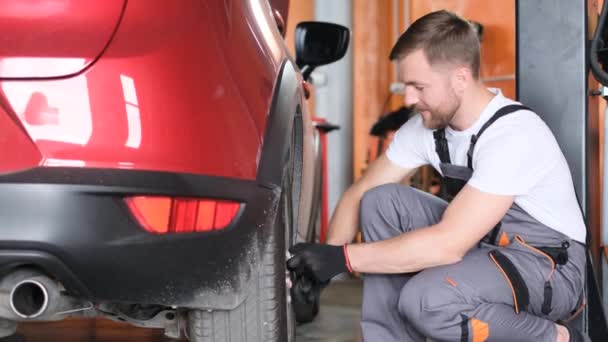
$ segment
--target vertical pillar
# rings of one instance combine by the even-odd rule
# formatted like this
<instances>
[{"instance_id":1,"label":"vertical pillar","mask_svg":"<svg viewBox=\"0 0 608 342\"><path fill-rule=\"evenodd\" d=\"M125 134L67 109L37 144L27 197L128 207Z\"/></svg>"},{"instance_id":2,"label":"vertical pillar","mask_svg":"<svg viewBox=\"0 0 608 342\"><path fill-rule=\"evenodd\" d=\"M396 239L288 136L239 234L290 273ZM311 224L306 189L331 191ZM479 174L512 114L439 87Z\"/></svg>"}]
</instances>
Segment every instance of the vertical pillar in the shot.
<instances>
[{"instance_id":1,"label":"vertical pillar","mask_svg":"<svg viewBox=\"0 0 608 342\"><path fill-rule=\"evenodd\" d=\"M535 1L517 1L516 16L517 40L517 59L516 78L518 99L535 110L551 128L569 164L579 202L586 216L591 240L592 262L593 267L589 267L587 276L589 308L585 315L587 319L590 337L594 340L603 334L606 328L597 281L601 279L601 275L595 277L594 270L600 271L600 224L599 148L598 135L599 120L597 100L589 98L588 93L589 80L587 47L590 36L588 32L587 11L591 1L587 0L537 0Z\"/></svg>"},{"instance_id":2,"label":"vertical pillar","mask_svg":"<svg viewBox=\"0 0 608 342\"><path fill-rule=\"evenodd\" d=\"M586 5L584 0L538 0L534 1L518 1L516 18L517 24L517 90L518 100L534 109L550 127L557 139L571 169L575 188L582 208L586 213L587 205L587 193L586 189L587 175L586 153L587 115L586 24Z\"/></svg>"},{"instance_id":3,"label":"vertical pillar","mask_svg":"<svg viewBox=\"0 0 608 342\"><path fill-rule=\"evenodd\" d=\"M331 214L341 195L352 182L353 126L352 114L353 108L353 69L352 65L353 47L351 35L351 44L345 57L339 61L316 69L313 73L313 82L315 74L323 76L315 78L326 80L321 84L315 83L315 115L326 119L330 122L340 126L340 130L328 133L328 174L329 210ZM315 20L331 22L345 26L352 30L353 24L352 15L353 9L352 0L334 0L330 1L315 1Z\"/></svg>"}]
</instances>

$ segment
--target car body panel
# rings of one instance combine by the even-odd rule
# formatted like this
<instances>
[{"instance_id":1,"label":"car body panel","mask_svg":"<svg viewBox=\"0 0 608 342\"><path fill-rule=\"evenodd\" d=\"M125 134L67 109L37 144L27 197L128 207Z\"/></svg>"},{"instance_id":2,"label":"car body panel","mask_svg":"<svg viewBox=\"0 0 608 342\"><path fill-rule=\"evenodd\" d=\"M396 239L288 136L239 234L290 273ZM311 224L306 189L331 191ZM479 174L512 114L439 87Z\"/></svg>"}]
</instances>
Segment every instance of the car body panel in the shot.
<instances>
[{"instance_id":1,"label":"car body panel","mask_svg":"<svg viewBox=\"0 0 608 342\"><path fill-rule=\"evenodd\" d=\"M286 61L282 67L268 121L258 176L255 181L195 174L121 169L108 169L65 167L40 167L24 171L0 175L0 216L3 227L0 231L0 269L34 265L51 273L73 294L95 302L143 303L194 308L233 309L243 301L247 293L250 280L260 266L261 246L265 245L278 214L278 206L291 138L295 114L283 115L296 112L302 96L298 74L291 62ZM147 195L225 199L242 203L244 208L229 228L218 232L159 235L146 232L131 214L122 198L143 194Z\"/></svg>"},{"instance_id":2,"label":"car body panel","mask_svg":"<svg viewBox=\"0 0 608 342\"><path fill-rule=\"evenodd\" d=\"M101 58L87 71L74 77L56 80L4 81L0 86L10 108L20 120L42 155L40 165L135 169L194 173L254 180L256 176L268 111L280 66L286 55L280 34L270 25L274 24L267 5L261 1L188 1L130 0L126 8L123 19L111 43ZM18 158L10 152L7 158ZM10 172L5 166L1 171Z\"/></svg>"},{"instance_id":3,"label":"car body panel","mask_svg":"<svg viewBox=\"0 0 608 342\"><path fill-rule=\"evenodd\" d=\"M63 77L81 72L94 62L103 52L111 39L120 20L126 0L112 0L91 2L59 0L51 1L15 0L0 0L0 33L0 79L11 78L42 78Z\"/></svg>"},{"instance_id":4,"label":"car body panel","mask_svg":"<svg viewBox=\"0 0 608 342\"><path fill-rule=\"evenodd\" d=\"M271 228L277 219L281 191L291 190L284 174L291 154L300 154L297 169L297 223L288 229L309 226L314 172L314 130L302 88L302 77L286 48L267 0L229 1L193 1L129 0L108 46L99 58L75 75L43 79L13 79L0 81L0 129L5 137L0 143L5 152L0 162L0 271L33 264L59 280L72 294L96 302L140 303L193 308L232 309L244 300L251 278L261 268L260 246L265 245ZM125 196L160 195L235 200L243 203L242 211L229 228L221 232L157 235L146 232L131 214L123 200ZM297 147L292 144L296 121L303 128ZM62 59L51 49L46 57Z\"/></svg>"}]
</instances>

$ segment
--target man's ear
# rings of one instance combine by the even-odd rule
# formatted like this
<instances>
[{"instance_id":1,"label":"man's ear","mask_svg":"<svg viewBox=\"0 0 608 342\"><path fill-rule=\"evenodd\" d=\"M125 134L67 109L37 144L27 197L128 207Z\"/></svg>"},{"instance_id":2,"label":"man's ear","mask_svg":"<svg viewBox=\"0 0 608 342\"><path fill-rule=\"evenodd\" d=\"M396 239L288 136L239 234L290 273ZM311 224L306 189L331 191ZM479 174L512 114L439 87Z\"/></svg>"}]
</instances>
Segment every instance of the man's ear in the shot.
<instances>
[{"instance_id":1,"label":"man's ear","mask_svg":"<svg viewBox=\"0 0 608 342\"><path fill-rule=\"evenodd\" d=\"M467 88L472 80L472 74L470 69L466 67L462 66L454 69L451 80L453 89L459 94L462 94Z\"/></svg>"}]
</instances>

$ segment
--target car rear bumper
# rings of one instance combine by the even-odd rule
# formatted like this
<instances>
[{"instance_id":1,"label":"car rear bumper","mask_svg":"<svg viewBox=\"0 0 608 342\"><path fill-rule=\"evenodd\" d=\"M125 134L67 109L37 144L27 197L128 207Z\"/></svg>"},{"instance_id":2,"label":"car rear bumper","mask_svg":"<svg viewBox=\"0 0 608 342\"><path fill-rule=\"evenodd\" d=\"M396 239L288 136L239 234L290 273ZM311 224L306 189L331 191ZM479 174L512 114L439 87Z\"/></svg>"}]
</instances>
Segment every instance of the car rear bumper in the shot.
<instances>
[{"instance_id":1,"label":"car rear bumper","mask_svg":"<svg viewBox=\"0 0 608 342\"><path fill-rule=\"evenodd\" d=\"M97 302L110 301L224 309L234 308L242 301L247 292L247 284L257 270L263 246L275 221L280 192L278 186L257 182L196 175L122 170L104 170L65 168L39 168L22 173L0 176L0 270L5 272L21 265L35 265L58 279L73 294ZM144 231L135 220L122 199L125 196L142 194L213 198L235 200L244 203L241 213L232 225L220 232L156 235Z\"/></svg>"}]
</instances>

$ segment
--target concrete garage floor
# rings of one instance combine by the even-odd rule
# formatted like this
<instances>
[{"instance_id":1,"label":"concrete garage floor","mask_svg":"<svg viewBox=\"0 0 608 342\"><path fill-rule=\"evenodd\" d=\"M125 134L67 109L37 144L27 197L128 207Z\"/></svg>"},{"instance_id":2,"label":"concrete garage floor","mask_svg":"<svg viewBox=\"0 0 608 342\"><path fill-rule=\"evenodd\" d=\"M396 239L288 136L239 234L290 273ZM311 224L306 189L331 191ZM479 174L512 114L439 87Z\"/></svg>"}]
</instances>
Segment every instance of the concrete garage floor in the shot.
<instances>
[{"instance_id":1,"label":"concrete garage floor","mask_svg":"<svg viewBox=\"0 0 608 342\"><path fill-rule=\"evenodd\" d=\"M362 342L360 330L360 315L362 284L361 280L357 279L347 279L345 280L335 280L322 292L320 309L319 314L313 322L303 325L299 325L296 329L296 342L330 341L333 342Z\"/></svg>"},{"instance_id":2,"label":"concrete garage floor","mask_svg":"<svg viewBox=\"0 0 608 342\"><path fill-rule=\"evenodd\" d=\"M319 341L344 342L361 342L359 321L360 317L361 291L361 281L357 279L336 280L323 291L320 312L316 319L311 323L298 326L296 330L296 342L315 342ZM161 332L157 330L135 328L131 326L103 319L74 319L52 323L34 323L24 324L19 327L19 333L25 337L23 342L163 342L175 341L164 337Z\"/></svg>"}]
</instances>

